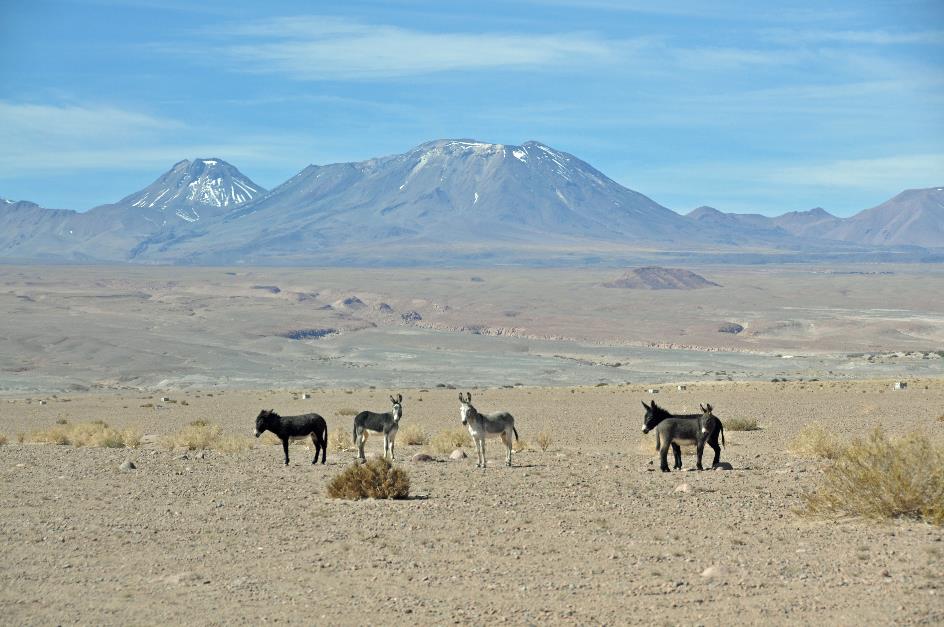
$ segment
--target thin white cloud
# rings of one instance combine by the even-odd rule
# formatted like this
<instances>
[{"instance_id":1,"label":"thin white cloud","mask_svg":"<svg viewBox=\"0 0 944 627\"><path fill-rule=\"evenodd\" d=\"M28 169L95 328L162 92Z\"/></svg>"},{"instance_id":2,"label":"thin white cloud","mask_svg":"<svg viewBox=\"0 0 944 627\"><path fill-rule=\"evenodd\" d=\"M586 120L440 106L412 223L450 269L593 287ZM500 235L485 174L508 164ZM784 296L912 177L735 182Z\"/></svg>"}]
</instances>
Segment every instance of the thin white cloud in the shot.
<instances>
[{"instance_id":1,"label":"thin white cloud","mask_svg":"<svg viewBox=\"0 0 944 627\"><path fill-rule=\"evenodd\" d=\"M245 133L237 135L235 140L214 141L212 130L195 137L196 131L180 121L109 106L36 104L0 101L0 134L3 138L3 149L0 153L0 179L8 180L37 174L86 170L132 170L144 167L165 168L181 159L203 156L216 156L227 159L254 158L277 164L288 154L297 159L302 147L302 138Z\"/></svg>"},{"instance_id":2,"label":"thin white cloud","mask_svg":"<svg viewBox=\"0 0 944 627\"><path fill-rule=\"evenodd\" d=\"M277 73L301 80L359 80L400 77L461 70L530 69L552 66L558 67L613 58L620 45L587 33L540 35L530 34L429 32L387 25L371 25L344 19L313 16L271 19L247 25L228 26L208 31L207 35L224 35L227 40L210 46L210 52L235 62L239 70L257 73Z\"/></svg>"},{"instance_id":3,"label":"thin white cloud","mask_svg":"<svg viewBox=\"0 0 944 627\"><path fill-rule=\"evenodd\" d=\"M944 183L944 153L901 155L878 158L839 160L825 163L797 166L790 166L768 173L769 180L787 184L853 188L868 190L872 189L925 187Z\"/></svg>"},{"instance_id":4,"label":"thin white cloud","mask_svg":"<svg viewBox=\"0 0 944 627\"><path fill-rule=\"evenodd\" d=\"M768 40L783 44L844 44L881 46L894 45L944 45L944 30L904 31L870 30L791 30L777 29L765 31L764 35Z\"/></svg>"}]
</instances>

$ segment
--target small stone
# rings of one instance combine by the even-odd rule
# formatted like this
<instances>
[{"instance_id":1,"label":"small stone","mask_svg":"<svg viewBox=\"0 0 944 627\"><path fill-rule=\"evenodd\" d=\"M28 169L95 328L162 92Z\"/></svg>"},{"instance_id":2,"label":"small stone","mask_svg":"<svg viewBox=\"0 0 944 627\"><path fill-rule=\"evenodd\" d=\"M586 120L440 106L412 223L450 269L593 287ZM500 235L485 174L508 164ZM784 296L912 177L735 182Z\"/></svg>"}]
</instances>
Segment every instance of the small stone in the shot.
<instances>
[{"instance_id":1,"label":"small stone","mask_svg":"<svg viewBox=\"0 0 944 627\"><path fill-rule=\"evenodd\" d=\"M455 449L449 456L451 460L459 460L467 458L468 456L464 450L460 449Z\"/></svg>"},{"instance_id":2,"label":"small stone","mask_svg":"<svg viewBox=\"0 0 944 627\"><path fill-rule=\"evenodd\" d=\"M718 566L710 566L702 571L701 576L708 579L721 577L725 572Z\"/></svg>"},{"instance_id":3,"label":"small stone","mask_svg":"<svg viewBox=\"0 0 944 627\"><path fill-rule=\"evenodd\" d=\"M133 470L137 468L135 464L131 460L127 460L119 466L119 470L124 471L128 471Z\"/></svg>"},{"instance_id":4,"label":"small stone","mask_svg":"<svg viewBox=\"0 0 944 627\"><path fill-rule=\"evenodd\" d=\"M693 488L687 483L682 483L675 488L673 492L680 493L689 493L693 491Z\"/></svg>"},{"instance_id":5,"label":"small stone","mask_svg":"<svg viewBox=\"0 0 944 627\"><path fill-rule=\"evenodd\" d=\"M433 457L427 454L423 453L416 453L411 459L411 461L416 462L430 462L435 461Z\"/></svg>"}]
</instances>

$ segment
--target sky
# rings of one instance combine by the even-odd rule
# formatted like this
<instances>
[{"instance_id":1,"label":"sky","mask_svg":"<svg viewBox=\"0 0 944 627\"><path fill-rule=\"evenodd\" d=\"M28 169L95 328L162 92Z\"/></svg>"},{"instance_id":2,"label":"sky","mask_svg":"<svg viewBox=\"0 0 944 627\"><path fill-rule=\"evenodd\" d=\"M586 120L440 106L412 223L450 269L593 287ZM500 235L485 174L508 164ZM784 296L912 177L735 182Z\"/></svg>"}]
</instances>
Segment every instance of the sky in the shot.
<instances>
[{"instance_id":1,"label":"sky","mask_svg":"<svg viewBox=\"0 0 944 627\"><path fill-rule=\"evenodd\" d=\"M698 206L771 215L820 206L842 217L879 204L906 188L944 186L944 1L854 1L548 0L243 2L235 0L108 0L88 1L0 0L0 197L37 202L44 207L85 210L142 189L182 158L224 158L267 189L280 184L309 164L342 162L400 153L433 138L468 138L512 145L535 139L583 159L616 181L682 214Z\"/></svg>"}]
</instances>

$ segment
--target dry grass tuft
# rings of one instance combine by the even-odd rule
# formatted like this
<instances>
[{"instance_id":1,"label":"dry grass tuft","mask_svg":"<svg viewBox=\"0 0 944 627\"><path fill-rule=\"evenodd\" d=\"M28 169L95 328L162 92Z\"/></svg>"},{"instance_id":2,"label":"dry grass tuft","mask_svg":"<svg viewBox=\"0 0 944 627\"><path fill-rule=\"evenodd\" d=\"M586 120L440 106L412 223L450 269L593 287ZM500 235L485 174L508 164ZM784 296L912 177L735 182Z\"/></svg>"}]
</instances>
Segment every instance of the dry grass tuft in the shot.
<instances>
[{"instance_id":1,"label":"dry grass tuft","mask_svg":"<svg viewBox=\"0 0 944 627\"><path fill-rule=\"evenodd\" d=\"M168 449L183 448L190 450L200 450L207 449L219 451L225 453L233 453L247 451L255 446L254 439L248 436L225 434L220 426L201 420L192 422L180 431L174 434L166 436L162 439L163 446Z\"/></svg>"},{"instance_id":2,"label":"dry grass tuft","mask_svg":"<svg viewBox=\"0 0 944 627\"><path fill-rule=\"evenodd\" d=\"M817 423L812 423L805 426L790 443L789 448L795 454L802 456L822 457L828 459L837 459L845 449L844 445L821 425Z\"/></svg>"},{"instance_id":3,"label":"dry grass tuft","mask_svg":"<svg viewBox=\"0 0 944 627\"><path fill-rule=\"evenodd\" d=\"M195 450L211 449L216 442L222 437L222 428L218 425L211 425L203 421L194 421L177 433L163 437L163 443L166 449L183 448Z\"/></svg>"},{"instance_id":4,"label":"dry grass tuft","mask_svg":"<svg viewBox=\"0 0 944 627\"><path fill-rule=\"evenodd\" d=\"M409 479L407 473L401 469L395 467L387 460L380 458L371 460L364 464L353 464L344 469L341 473L333 478L327 486L328 497L355 500L368 498L381 499L402 499L407 497L409 493Z\"/></svg>"},{"instance_id":5,"label":"dry grass tuft","mask_svg":"<svg viewBox=\"0 0 944 627\"><path fill-rule=\"evenodd\" d=\"M428 447L435 453L443 455L448 455L455 449L464 447L472 448L472 440L467 430L463 429L453 429L440 432L431 438L428 443Z\"/></svg>"},{"instance_id":6,"label":"dry grass tuft","mask_svg":"<svg viewBox=\"0 0 944 627\"><path fill-rule=\"evenodd\" d=\"M536 437L536 442L537 444L543 452L546 452L552 443L552 438L548 433L541 431Z\"/></svg>"},{"instance_id":7,"label":"dry grass tuft","mask_svg":"<svg viewBox=\"0 0 944 627\"><path fill-rule=\"evenodd\" d=\"M932 442L927 436L915 433L895 440L886 437L877 427L865 440L856 439L844 449L833 464L825 470L822 482L813 492L804 496L809 513L825 515L849 515L875 519L896 518L910 518L944 526L944 445Z\"/></svg>"},{"instance_id":8,"label":"dry grass tuft","mask_svg":"<svg viewBox=\"0 0 944 627\"><path fill-rule=\"evenodd\" d=\"M8 439L6 435L2 434L0 434L0 446L6 445L8 443Z\"/></svg>"},{"instance_id":9,"label":"dry grass tuft","mask_svg":"<svg viewBox=\"0 0 944 627\"><path fill-rule=\"evenodd\" d=\"M729 418L723 421L723 426L725 430L732 431L748 431L761 430L755 418Z\"/></svg>"},{"instance_id":10,"label":"dry grass tuft","mask_svg":"<svg viewBox=\"0 0 944 627\"><path fill-rule=\"evenodd\" d=\"M341 408L336 411L337 416L354 416L361 412L359 410L351 408Z\"/></svg>"},{"instance_id":11,"label":"dry grass tuft","mask_svg":"<svg viewBox=\"0 0 944 627\"><path fill-rule=\"evenodd\" d=\"M352 451L355 448L350 433L342 429L336 429L330 433L328 438L329 442L328 446L330 450L340 452Z\"/></svg>"},{"instance_id":12,"label":"dry grass tuft","mask_svg":"<svg viewBox=\"0 0 944 627\"><path fill-rule=\"evenodd\" d=\"M520 438L513 441L512 450L517 453L522 452L529 450L533 450L530 442L522 438Z\"/></svg>"},{"instance_id":13,"label":"dry grass tuft","mask_svg":"<svg viewBox=\"0 0 944 627\"><path fill-rule=\"evenodd\" d=\"M135 448L141 444L141 433L133 429L117 430L110 427L103 421L99 420L85 423L67 423L57 424L47 429L32 432L25 435L21 441L70 445L78 447Z\"/></svg>"},{"instance_id":14,"label":"dry grass tuft","mask_svg":"<svg viewBox=\"0 0 944 627\"><path fill-rule=\"evenodd\" d=\"M936 419L940 422L944 422L944 414L942 414Z\"/></svg>"},{"instance_id":15,"label":"dry grass tuft","mask_svg":"<svg viewBox=\"0 0 944 627\"><path fill-rule=\"evenodd\" d=\"M399 429L397 435L397 440L408 445L425 445L429 440L428 434L419 426L411 424Z\"/></svg>"}]
</instances>

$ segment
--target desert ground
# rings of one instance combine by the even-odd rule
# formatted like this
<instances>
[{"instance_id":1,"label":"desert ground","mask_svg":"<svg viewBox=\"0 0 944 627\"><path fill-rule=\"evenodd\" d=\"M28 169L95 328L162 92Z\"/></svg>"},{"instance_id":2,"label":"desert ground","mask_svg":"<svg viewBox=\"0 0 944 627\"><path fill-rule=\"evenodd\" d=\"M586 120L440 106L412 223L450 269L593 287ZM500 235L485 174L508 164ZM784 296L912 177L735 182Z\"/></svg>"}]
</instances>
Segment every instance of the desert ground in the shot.
<instances>
[{"instance_id":1,"label":"desert ground","mask_svg":"<svg viewBox=\"0 0 944 627\"><path fill-rule=\"evenodd\" d=\"M0 615L7 624L229 623L424 624L941 624L944 620L944 535L940 527L912 521L814 517L804 511L804 496L817 487L829 462L790 452L790 442L804 426L818 422L847 442L879 426L892 436L918 432L944 443L944 272L939 265L809 266L691 268L722 287L688 291L603 288L623 269L342 270L334 269L1 266L0 274L0 519ZM251 437L257 412L320 413L327 419L332 441L349 433L357 409L388 410L391 393L404 394L403 430L412 425L432 437L460 429L458 391L471 391L480 411L510 410L524 442L507 469L499 443L488 442L489 468L476 470L473 456L453 461L445 448L397 442L398 463L411 477L409 500L349 502L327 498L326 484L354 460L356 451L332 445L326 465L312 465L310 448L296 443L286 468L277 442ZM684 472L660 473L653 436L642 436L642 402L654 399L674 412L693 412L710 402L721 420L756 419L759 431L726 430L722 458L732 469L697 472L688 453ZM97 420L141 434L135 448L79 447L36 442L38 432ZM197 420L220 426L229 444L189 451L167 440ZM737 335L718 331L729 322L744 327ZM432 463L411 460L419 451L432 454ZM380 453L380 438L372 437L367 452Z\"/></svg>"},{"instance_id":2,"label":"desert ground","mask_svg":"<svg viewBox=\"0 0 944 627\"><path fill-rule=\"evenodd\" d=\"M819 421L847 440L879 425L889 433L921 432L943 440L944 380L916 379L904 390L894 390L889 380L797 382L707 382L686 386L660 385L654 395L641 385L471 389L480 410L511 410L528 445L514 455L514 468L503 467L500 447L490 440L488 469L477 470L472 458L455 461L433 450L436 462L410 462L410 457L428 447L398 444L398 459L411 478L411 498L403 501L339 501L326 497L326 482L354 459L354 451L330 450L327 465L311 465L308 447L293 444L291 465L283 467L280 446L262 439L245 452L167 450L160 441L196 419L219 423L227 433L250 440L255 414L263 407L289 414L317 411L327 418L330 430L350 431L352 408L387 409L391 392L404 393L404 425L417 425L430 435L459 427L457 392L452 389L342 389L280 390L181 390L164 401L152 394L122 392L10 398L0 403L0 430L11 442L0 448L0 547L0 606L7 624L231 623L546 624L940 624L944 619L944 532L920 522L818 519L802 513L802 494L816 486L825 462L788 453L788 443L802 425ZM691 411L709 401L721 419L756 418L760 431L727 431L722 458L734 469L696 472L692 455L685 456L685 472L659 473L652 436L641 436L642 401L654 398L674 411ZM77 422L101 419L118 428L135 427L145 436L136 450L17 443L17 434L47 428L62 419ZM534 444L542 431L552 439L546 452ZM380 452L379 438L372 438L367 452ZM136 463L135 471L118 470L126 459Z\"/></svg>"},{"instance_id":3,"label":"desert ground","mask_svg":"<svg viewBox=\"0 0 944 627\"><path fill-rule=\"evenodd\" d=\"M221 387L242 389L335 387L527 384L548 386L713 380L838 379L944 376L944 269L939 265L863 264L849 267L781 266L692 268L721 287L696 290L610 289L601 285L621 275L622 269L395 269L331 269L0 266L0 392L29 393ZM738 335L718 331L727 322L744 327Z\"/></svg>"}]
</instances>

